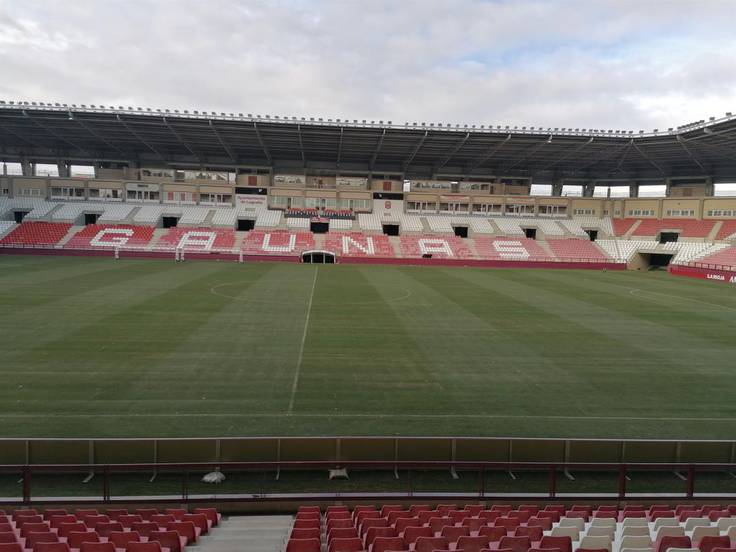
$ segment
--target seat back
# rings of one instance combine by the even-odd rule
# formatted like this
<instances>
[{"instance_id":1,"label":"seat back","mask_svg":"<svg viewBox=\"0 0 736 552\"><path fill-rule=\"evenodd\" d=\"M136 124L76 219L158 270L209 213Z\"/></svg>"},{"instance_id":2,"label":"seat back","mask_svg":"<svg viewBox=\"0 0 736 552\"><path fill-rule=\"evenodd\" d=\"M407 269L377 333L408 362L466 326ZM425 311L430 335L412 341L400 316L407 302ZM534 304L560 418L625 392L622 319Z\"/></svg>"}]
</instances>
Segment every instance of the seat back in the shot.
<instances>
[{"instance_id":1,"label":"seat back","mask_svg":"<svg viewBox=\"0 0 736 552\"><path fill-rule=\"evenodd\" d=\"M568 514L581 514L580 517L570 517L570 515L560 520L558 527L572 527L578 530L578 531L582 531L585 526L585 512L571 512Z\"/></svg>"},{"instance_id":2,"label":"seat back","mask_svg":"<svg viewBox=\"0 0 736 552\"><path fill-rule=\"evenodd\" d=\"M114 544L110 542L82 542L80 546L80 552L116 552Z\"/></svg>"},{"instance_id":3,"label":"seat back","mask_svg":"<svg viewBox=\"0 0 736 552\"><path fill-rule=\"evenodd\" d=\"M525 536L529 537L532 542L536 542L540 541L543 535L543 531L541 527L531 526L533 527L525 526L520 526L514 531L514 536Z\"/></svg>"},{"instance_id":4,"label":"seat back","mask_svg":"<svg viewBox=\"0 0 736 552\"><path fill-rule=\"evenodd\" d=\"M135 514L120 514L116 517L115 521L121 523L124 528L132 528L133 524L138 522L142 522L143 520L142 516Z\"/></svg>"},{"instance_id":5,"label":"seat back","mask_svg":"<svg viewBox=\"0 0 736 552\"><path fill-rule=\"evenodd\" d=\"M67 514L60 514L58 515L53 515L47 518L50 524L50 528L58 529L60 523L76 523L77 521L76 516Z\"/></svg>"},{"instance_id":6,"label":"seat back","mask_svg":"<svg viewBox=\"0 0 736 552\"><path fill-rule=\"evenodd\" d=\"M149 521L153 515L158 515L159 513L158 509L152 508L143 508L135 510L135 514L140 515L144 521Z\"/></svg>"},{"instance_id":7,"label":"seat back","mask_svg":"<svg viewBox=\"0 0 736 552\"><path fill-rule=\"evenodd\" d=\"M211 523L213 527L219 525L220 516L215 508L194 508L192 513L199 514L204 514ZM330 508L328 508L328 515L330 511Z\"/></svg>"},{"instance_id":8,"label":"seat back","mask_svg":"<svg viewBox=\"0 0 736 552\"><path fill-rule=\"evenodd\" d=\"M165 513L174 516L175 520L180 520L188 513L186 509L180 508L170 508L165 510ZM317 509L317 513L319 516L319 509Z\"/></svg>"},{"instance_id":9,"label":"seat back","mask_svg":"<svg viewBox=\"0 0 736 552\"><path fill-rule=\"evenodd\" d=\"M15 542L11 543L0 543L0 552L24 552L24 550L20 543Z\"/></svg>"},{"instance_id":10,"label":"seat back","mask_svg":"<svg viewBox=\"0 0 736 552\"><path fill-rule=\"evenodd\" d=\"M578 547L579 549L581 548L593 550L601 550L605 549L607 552L611 552L612 548L612 539L607 536L583 536L580 540Z\"/></svg>"},{"instance_id":11,"label":"seat back","mask_svg":"<svg viewBox=\"0 0 736 552\"><path fill-rule=\"evenodd\" d=\"M701 552L712 552L716 549L721 548L729 548L731 545L731 539L727 536L712 536L708 535L702 537L698 543L698 547Z\"/></svg>"},{"instance_id":12,"label":"seat back","mask_svg":"<svg viewBox=\"0 0 736 552\"><path fill-rule=\"evenodd\" d=\"M366 549L369 548L376 538L392 538L398 536L394 528L390 527L370 527L366 532L364 538Z\"/></svg>"},{"instance_id":13,"label":"seat back","mask_svg":"<svg viewBox=\"0 0 736 552\"><path fill-rule=\"evenodd\" d=\"M531 546L531 539L527 536L505 536L500 539L498 546L500 548L504 548L509 549L515 552L526 552Z\"/></svg>"},{"instance_id":14,"label":"seat back","mask_svg":"<svg viewBox=\"0 0 736 552\"><path fill-rule=\"evenodd\" d=\"M161 544L157 541L143 542L130 541L126 546L126 552L161 552L162 550Z\"/></svg>"},{"instance_id":15,"label":"seat back","mask_svg":"<svg viewBox=\"0 0 736 552\"><path fill-rule=\"evenodd\" d=\"M33 548L34 552L70 552L70 546L65 542L39 542Z\"/></svg>"},{"instance_id":16,"label":"seat back","mask_svg":"<svg viewBox=\"0 0 736 552\"><path fill-rule=\"evenodd\" d=\"M351 538L334 538L329 541L328 552L361 552L363 549L362 541L357 537Z\"/></svg>"},{"instance_id":17,"label":"seat back","mask_svg":"<svg viewBox=\"0 0 736 552\"><path fill-rule=\"evenodd\" d=\"M287 544L286 552L320 552L321 550L320 539L290 539Z\"/></svg>"},{"instance_id":18,"label":"seat back","mask_svg":"<svg viewBox=\"0 0 736 552\"><path fill-rule=\"evenodd\" d=\"M108 540L114 544L116 548L121 549L125 549L128 543L133 542L139 542L141 538L140 534L134 531L112 531L108 536Z\"/></svg>"},{"instance_id":19,"label":"seat back","mask_svg":"<svg viewBox=\"0 0 736 552\"><path fill-rule=\"evenodd\" d=\"M420 538L428 538L433 536L432 530L428 527L421 527L411 526L407 527L403 533L403 539L404 545L408 547L415 543Z\"/></svg>"},{"instance_id":20,"label":"seat back","mask_svg":"<svg viewBox=\"0 0 736 552\"><path fill-rule=\"evenodd\" d=\"M174 522L170 522L165 525L166 530L175 531L180 535L188 540L188 543L193 543L197 541L197 536L196 529L194 523L187 521L178 521Z\"/></svg>"},{"instance_id":21,"label":"seat back","mask_svg":"<svg viewBox=\"0 0 736 552\"><path fill-rule=\"evenodd\" d=\"M484 549L490 547L490 538L483 536L460 536L456 544L456 550L462 550L465 552L479 552Z\"/></svg>"},{"instance_id":22,"label":"seat back","mask_svg":"<svg viewBox=\"0 0 736 552\"><path fill-rule=\"evenodd\" d=\"M419 552L433 552L436 550L449 550L449 542L447 538L441 537L420 537L416 539L414 551Z\"/></svg>"},{"instance_id":23,"label":"seat back","mask_svg":"<svg viewBox=\"0 0 736 552\"><path fill-rule=\"evenodd\" d=\"M95 529L98 534L103 537L108 537L113 532L120 532L124 531L123 525L119 522L102 522L96 524Z\"/></svg>"},{"instance_id":24,"label":"seat back","mask_svg":"<svg viewBox=\"0 0 736 552\"><path fill-rule=\"evenodd\" d=\"M49 532L50 528L45 522L41 522L35 523L25 523L20 526L20 533L21 537L28 538L31 532L42 533Z\"/></svg>"},{"instance_id":25,"label":"seat back","mask_svg":"<svg viewBox=\"0 0 736 552\"><path fill-rule=\"evenodd\" d=\"M156 523L148 521L142 521L133 523L131 530L136 532L142 536L148 538L153 531L158 531L160 527Z\"/></svg>"},{"instance_id":26,"label":"seat back","mask_svg":"<svg viewBox=\"0 0 736 552\"><path fill-rule=\"evenodd\" d=\"M450 543L456 543L458 539L462 536L470 536L470 530L468 527L460 526L444 526L440 532L440 536L448 538Z\"/></svg>"},{"instance_id":27,"label":"seat back","mask_svg":"<svg viewBox=\"0 0 736 552\"><path fill-rule=\"evenodd\" d=\"M181 543L179 533L175 531L157 531L150 534L149 541L156 541L160 543L161 547L169 549L172 552L181 552Z\"/></svg>"},{"instance_id":28,"label":"seat back","mask_svg":"<svg viewBox=\"0 0 736 552\"><path fill-rule=\"evenodd\" d=\"M77 549L81 548L81 544L85 542L89 542L91 543L100 541L100 537L96 532L92 531L73 531L68 533L67 537L67 542L71 548L75 548Z\"/></svg>"},{"instance_id":29,"label":"seat back","mask_svg":"<svg viewBox=\"0 0 736 552\"><path fill-rule=\"evenodd\" d=\"M297 539L320 538L321 532L319 528L312 528L302 529L296 528L291 531L290 538Z\"/></svg>"},{"instance_id":30,"label":"seat back","mask_svg":"<svg viewBox=\"0 0 736 552\"><path fill-rule=\"evenodd\" d=\"M202 514L186 514L182 516L181 521L191 521L194 525L200 529L202 534L207 534L209 528L209 524L206 515ZM317 519L319 522L319 515Z\"/></svg>"},{"instance_id":31,"label":"seat back","mask_svg":"<svg viewBox=\"0 0 736 552\"><path fill-rule=\"evenodd\" d=\"M539 546L541 548L559 548L563 552L572 552L572 540L570 536L544 536L541 540Z\"/></svg>"},{"instance_id":32,"label":"seat back","mask_svg":"<svg viewBox=\"0 0 736 552\"><path fill-rule=\"evenodd\" d=\"M622 549L627 548L636 549L651 548L653 545L652 541L648 535L640 535L638 536L625 536L621 539L620 548Z\"/></svg>"},{"instance_id":33,"label":"seat back","mask_svg":"<svg viewBox=\"0 0 736 552\"><path fill-rule=\"evenodd\" d=\"M577 541L579 536L580 531L575 527L565 527L557 526L552 529L549 536L556 537L570 537L572 540Z\"/></svg>"},{"instance_id":34,"label":"seat back","mask_svg":"<svg viewBox=\"0 0 736 552\"><path fill-rule=\"evenodd\" d=\"M504 527L486 526L479 529L479 536L484 536L488 537L490 542L499 542L501 538L507 535L507 531Z\"/></svg>"},{"instance_id":35,"label":"seat back","mask_svg":"<svg viewBox=\"0 0 736 552\"><path fill-rule=\"evenodd\" d=\"M656 543L665 537L677 537L684 536L684 528L680 527L665 526L660 528L656 531L654 539Z\"/></svg>"},{"instance_id":36,"label":"seat back","mask_svg":"<svg viewBox=\"0 0 736 552\"><path fill-rule=\"evenodd\" d=\"M665 552L671 548L691 548L691 539L686 536L672 536L668 535L656 540L655 548L655 552Z\"/></svg>"},{"instance_id":37,"label":"seat back","mask_svg":"<svg viewBox=\"0 0 736 552\"><path fill-rule=\"evenodd\" d=\"M372 542L371 552L376 552L399 551L405 549L402 538L398 537L378 537Z\"/></svg>"},{"instance_id":38,"label":"seat back","mask_svg":"<svg viewBox=\"0 0 736 552\"><path fill-rule=\"evenodd\" d=\"M691 538L693 545L697 546L701 539L707 536L719 536L719 532L716 526L700 526L694 528L692 533Z\"/></svg>"},{"instance_id":39,"label":"seat back","mask_svg":"<svg viewBox=\"0 0 736 552\"><path fill-rule=\"evenodd\" d=\"M6 544L13 543L17 542L17 538L15 532L11 531L4 531L0 532L0 544Z\"/></svg>"}]
</instances>

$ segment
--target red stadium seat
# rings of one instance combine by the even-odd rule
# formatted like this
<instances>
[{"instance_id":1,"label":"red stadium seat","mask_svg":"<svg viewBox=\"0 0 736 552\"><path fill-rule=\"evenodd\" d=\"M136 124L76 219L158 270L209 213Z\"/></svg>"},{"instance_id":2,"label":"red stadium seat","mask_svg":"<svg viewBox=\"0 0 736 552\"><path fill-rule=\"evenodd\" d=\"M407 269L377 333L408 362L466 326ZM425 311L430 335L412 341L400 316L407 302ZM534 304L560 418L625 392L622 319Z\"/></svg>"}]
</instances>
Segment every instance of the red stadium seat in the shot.
<instances>
[{"instance_id":1,"label":"red stadium seat","mask_svg":"<svg viewBox=\"0 0 736 552\"><path fill-rule=\"evenodd\" d=\"M200 534L205 535L209 533L210 523L206 515L202 514L186 514L181 517L181 521L189 521L193 523L200 530Z\"/></svg>"},{"instance_id":2,"label":"red stadium seat","mask_svg":"<svg viewBox=\"0 0 736 552\"><path fill-rule=\"evenodd\" d=\"M151 533L159 530L159 525L153 522L145 522L137 522L133 524L131 529L146 538L150 537Z\"/></svg>"},{"instance_id":3,"label":"red stadium seat","mask_svg":"<svg viewBox=\"0 0 736 552\"><path fill-rule=\"evenodd\" d=\"M112 531L108 537L108 541L113 543L117 549L126 549L129 542L140 542L141 538L140 534L134 531Z\"/></svg>"},{"instance_id":4,"label":"red stadium seat","mask_svg":"<svg viewBox=\"0 0 736 552\"><path fill-rule=\"evenodd\" d=\"M321 532L319 528L312 528L308 529L293 529L290 535L290 538L299 539L320 538Z\"/></svg>"},{"instance_id":5,"label":"red stadium seat","mask_svg":"<svg viewBox=\"0 0 736 552\"><path fill-rule=\"evenodd\" d=\"M521 526L516 529L513 536L528 536L533 543L540 541L543 535L543 528L536 526Z\"/></svg>"},{"instance_id":6,"label":"red stadium seat","mask_svg":"<svg viewBox=\"0 0 736 552\"><path fill-rule=\"evenodd\" d=\"M286 552L321 552L321 547L319 539L290 539L287 544L286 548Z\"/></svg>"},{"instance_id":7,"label":"red stadium seat","mask_svg":"<svg viewBox=\"0 0 736 552\"><path fill-rule=\"evenodd\" d=\"M126 552L162 552L161 544L157 541L151 541L149 542L129 542L126 547Z\"/></svg>"},{"instance_id":8,"label":"red stadium seat","mask_svg":"<svg viewBox=\"0 0 736 552\"><path fill-rule=\"evenodd\" d=\"M405 548L402 539L399 537L377 537L370 546L369 552L383 552L396 551L409 550Z\"/></svg>"},{"instance_id":9,"label":"red stadium seat","mask_svg":"<svg viewBox=\"0 0 736 552\"><path fill-rule=\"evenodd\" d=\"M335 539L348 539L359 538L357 530L353 527L346 528L335 528L327 531L327 537L328 543Z\"/></svg>"},{"instance_id":10,"label":"red stadium seat","mask_svg":"<svg viewBox=\"0 0 736 552\"><path fill-rule=\"evenodd\" d=\"M119 521L118 517L123 516L130 515L127 509L106 509L105 514L113 521Z\"/></svg>"},{"instance_id":11,"label":"red stadium seat","mask_svg":"<svg viewBox=\"0 0 736 552\"><path fill-rule=\"evenodd\" d=\"M186 538L179 535L178 531L159 531L152 533L149 537L149 541L156 541L160 543L161 547L167 549L171 552L182 552L186 543Z\"/></svg>"},{"instance_id":12,"label":"red stadium seat","mask_svg":"<svg viewBox=\"0 0 736 552\"><path fill-rule=\"evenodd\" d=\"M443 537L419 537L414 544L414 550L417 552L433 552L436 550L449 550L449 540Z\"/></svg>"},{"instance_id":13,"label":"red stadium seat","mask_svg":"<svg viewBox=\"0 0 736 552\"><path fill-rule=\"evenodd\" d=\"M40 543L55 543L59 542L59 536L54 532L49 531L47 532L32 532L27 535L25 546L26 549L30 549L36 551L36 545Z\"/></svg>"},{"instance_id":14,"label":"red stadium seat","mask_svg":"<svg viewBox=\"0 0 736 552\"><path fill-rule=\"evenodd\" d=\"M460 537L465 536L470 536L470 530L468 527L460 526L444 526L440 532L440 536L447 538L451 544L455 543Z\"/></svg>"},{"instance_id":15,"label":"red stadium seat","mask_svg":"<svg viewBox=\"0 0 736 552\"><path fill-rule=\"evenodd\" d=\"M670 548L690 548L692 545L690 537L684 536L665 536L655 543L654 552L665 552Z\"/></svg>"},{"instance_id":16,"label":"red stadium seat","mask_svg":"<svg viewBox=\"0 0 736 552\"><path fill-rule=\"evenodd\" d=\"M34 552L70 552L70 546L65 542L40 542L33 548Z\"/></svg>"},{"instance_id":17,"label":"red stadium seat","mask_svg":"<svg viewBox=\"0 0 736 552\"><path fill-rule=\"evenodd\" d=\"M134 514L140 515L144 521L150 521L151 517L159 514L159 510L152 508L145 508L143 509L136 509Z\"/></svg>"},{"instance_id":18,"label":"red stadium seat","mask_svg":"<svg viewBox=\"0 0 736 552\"><path fill-rule=\"evenodd\" d=\"M482 527L479 531L479 535L488 537L490 540L490 542L498 542L503 537L507 535L507 530L503 527L495 527L488 526Z\"/></svg>"},{"instance_id":19,"label":"red stadium seat","mask_svg":"<svg viewBox=\"0 0 736 552\"><path fill-rule=\"evenodd\" d=\"M57 516L68 515L68 511L65 509L61 509L56 508L52 509L45 509L43 513L43 517L48 521L50 521L52 517Z\"/></svg>"},{"instance_id":20,"label":"red stadium seat","mask_svg":"<svg viewBox=\"0 0 736 552\"><path fill-rule=\"evenodd\" d=\"M370 527L364 535L363 539L366 549L370 548L371 544L378 538L391 538L398 537L398 535L394 528L390 527Z\"/></svg>"},{"instance_id":21,"label":"red stadium seat","mask_svg":"<svg viewBox=\"0 0 736 552\"><path fill-rule=\"evenodd\" d=\"M731 539L727 536L704 536L697 545L700 551L701 552L712 552L716 549L723 548L729 548L731 545Z\"/></svg>"},{"instance_id":22,"label":"red stadium seat","mask_svg":"<svg viewBox=\"0 0 736 552\"><path fill-rule=\"evenodd\" d=\"M165 524L165 528L170 531L175 531L186 539L186 545L193 544L198 541L200 534L200 529L195 526L193 522L189 521L178 521L176 522L169 522Z\"/></svg>"},{"instance_id":23,"label":"red stadium seat","mask_svg":"<svg viewBox=\"0 0 736 552\"><path fill-rule=\"evenodd\" d=\"M180 508L171 508L165 510L165 514L174 516L175 521L181 521L186 514L188 513L186 509Z\"/></svg>"},{"instance_id":24,"label":"red stadium seat","mask_svg":"<svg viewBox=\"0 0 736 552\"><path fill-rule=\"evenodd\" d=\"M101 522L96 524L95 531L102 537L109 537L110 534L114 532L120 532L124 531L123 525L119 522Z\"/></svg>"},{"instance_id":25,"label":"red stadium seat","mask_svg":"<svg viewBox=\"0 0 736 552\"><path fill-rule=\"evenodd\" d=\"M531 546L531 539L527 536L513 537L515 536L503 536L498 543L498 547L512 550L515 552L526 552Z\"/></svg>"},{"instance_id":26,"label":"red stadium seat","mask_svg":"<svg viewBox=\"0 0 736 552\"><path fill-rule=\"evenodd\" d=\"M59 525L58 530L59 536L64 537L68 537L70 533L75 532L86 532L87 528L85 524L81 522L77 522L75 523L63 523Z\"/></svg>"},{"instance_id":27,"label":"red stadium seat","mask_svg":"<svg viewBox=\"0 0 736 552\"><path fill-rule=\"evenodd\" d=\"M456 543L456 550L462 550L465 552L479 552L484 549L490 547L490 540L488 537L480 536L461 536Z\"/></svg>"},{"instance_id":28,"label":"red stadium seat","mask_svg":"<svg viewBox=\"0 0 736 552\"><path fill-rule=\"evenodd\" d=\"M219 525L221 519L221 515L217 511L215 508L194 508L193 511L194 514L204 514L211 523L211 526L215 527ZM328 512L329 514L329 507Z\"/></svg>"},{"instance_id":29,"label":"red stadium seat","mask_svg":"<svg viewBox=\"0 0 736 552\"><path fill-rule=\"evenodd\" d=\"M2 531L0 534L0 544L6 544L19 542L17 536L14 531Z\"/></svg>"},{"instance_id":30,"label":"red stadium seat","mask_svg":"<svg viewBox=\"0 0 736 552\"><path fill-rule=\"evenodd\" d=\"M70 548L77 549L81 548L82 543L91 543L100 542L100 537L96 532L90 531L84 531L82 532L74 531L69 533L67 537L67 543L69 544Z\"/></svg>"},{"instance_id":31,"label":"red stadium seat","mask_svg":"<svg viewBox=\"0 0 736 552\"><path fill-rule=\"evenodd\" d=\"M572 552L572 540L569 536L561 537L543 536L539 543L539 548L556 548L563 552Z\"/></svg>"},{"instance_id":32,"label":"red stadium seat","mask_svg":"<svg viewBox=\"0 0 736 552\"><path fill-rule=\"evenodd\" d=\"M328 550L327 552L360 552L364 550L362 541L356 537L351 538L335 538L329 541Z\"/></svg>"},{"instance_id":33,"label":"red stadium seat","mask_svg":"<svg viewBox=\"0 0 736 552\"><path fill-rule=\"evenodd\" d=\"M18 543L0 543L0 552L24 552L23 547Z\"/></svg>"},{"instance_id":34,"label":"red stadium seat","mask_svg":"<svg viewBox=\"0 0 736 552\"><path fill-rule=\"evenodd\" d=\"M117 517L116 521L122 524L124 528L128 529L132 528L133 524L139 522L143 522L142 516L135 514L120 514L115 517Z\"/></svg>"},{"instance_id":35,"label":"red stadium seat","mask_svg":"<svg viewBox=\"0 0 736 552\"><path fill-rule=\"evenodd\" d=\"M403 534L403 541L406 546L414 545L419 538L430 538L434 536L432 530L428 527L422 526L420 527L407 527Z\"/></svg>"},{"instance_id":36,"label":"red stadium seat","mask_svg":"<svg viewBox=\"0 0 736 552\"><path fill-rule=\"evenodd\" d=\"M82 542L80 548L80 552L116 552L114 544L110 542Z\"/></svg>"}]
</instances>

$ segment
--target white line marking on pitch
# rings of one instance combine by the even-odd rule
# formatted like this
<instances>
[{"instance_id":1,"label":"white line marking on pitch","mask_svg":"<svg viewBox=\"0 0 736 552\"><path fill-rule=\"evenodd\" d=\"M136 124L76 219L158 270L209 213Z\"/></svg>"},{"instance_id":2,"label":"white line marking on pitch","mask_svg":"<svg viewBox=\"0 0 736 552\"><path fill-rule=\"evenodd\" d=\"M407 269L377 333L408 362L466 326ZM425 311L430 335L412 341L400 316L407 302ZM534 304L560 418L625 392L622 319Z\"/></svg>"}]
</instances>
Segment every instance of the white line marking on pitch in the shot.
<instances>
[{"instance_id":1,"label":"white line marking on pitch","mask_svg":"<svg viewBox=\"0 0 736 552\"><path fill-rule=\"evenodd\" d=\"M182 413L135 413L123 414L105 413L93 414L98 418L182 418L186 417L211 418L225 417L230 418L282 418L286 417L307 418L370 418L387 419L393 418L408 419L445 419L449 418L472 419L517 419L570 420L576 421L585 420L644 421L673 422L691 421L696 422L735 422L736 418L730 417L657 417L603 416L531 415L481 414L426 414L344 413L243 413L238 412L224 413L203 413L186 412ZM59 418L89 418L90 414L55 413L51 414L17 413L0 414L0 419L29 418L47 417L51 416Z\"/></svg>"},{"instance_id":2,"label":"white line marking on pitch","mask_svg":"<svg viewBox=\"0 0 736 552\"><path fill-rule=\"evenodd\" d=\"M299 380L305 345L308 329L311 313L312 304L317 281L319 267L318 264L315 268L314 278L309 299L303 333L301 340L297 364L291 391L291 395L287 412L290 416L293 412L294 402Z\"/></svg>"}]
</instances>

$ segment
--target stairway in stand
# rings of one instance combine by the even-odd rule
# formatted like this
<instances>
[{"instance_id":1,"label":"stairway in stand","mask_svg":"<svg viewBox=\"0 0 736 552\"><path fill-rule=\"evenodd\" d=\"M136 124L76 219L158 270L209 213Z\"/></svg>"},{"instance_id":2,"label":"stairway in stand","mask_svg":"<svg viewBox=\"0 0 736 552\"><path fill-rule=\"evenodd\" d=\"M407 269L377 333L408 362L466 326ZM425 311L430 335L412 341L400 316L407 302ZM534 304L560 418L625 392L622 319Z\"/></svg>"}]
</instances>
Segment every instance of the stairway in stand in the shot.
<instances>
[{"instance_id":1,"label":"stairway in stand","mask_svg":"<svg viewBox=\"0 0 736 552\"><path fill-rule=\"evenodd\" d=\"M232 516L223 518L216 530L209 536L201 540L194 552L282 552L284 548L293 524L293 516Z\"/></svg>"}]
</instances>

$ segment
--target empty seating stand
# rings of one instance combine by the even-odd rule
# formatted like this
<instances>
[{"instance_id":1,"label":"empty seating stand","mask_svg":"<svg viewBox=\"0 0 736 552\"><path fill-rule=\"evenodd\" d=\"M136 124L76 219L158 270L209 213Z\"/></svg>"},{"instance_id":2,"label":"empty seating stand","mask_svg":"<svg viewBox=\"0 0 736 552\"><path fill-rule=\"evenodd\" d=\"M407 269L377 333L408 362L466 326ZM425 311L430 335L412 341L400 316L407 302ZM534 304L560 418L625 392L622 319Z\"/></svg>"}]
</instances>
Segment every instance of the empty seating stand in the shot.
<instances>
[{"instance_id":1,"label":"empty seating stand","mask_svg":"<svg viewBox=\"0 0 736 552\"><path fill-rule=\"evenodd\" d=\"M334 233L330 232L325 236L324 249L342 256L357 257L395 257L395 253L388 237L382 234L378 234L368 235L357 232L345 233Z\"/></svg>"},{"instance_id":2,"label":"empty seating stand","mask_svg":"<svg viewBox=\"0 0 736 552\"><path fill-rule=\"evenodd\" d=\"M287 256L296 255L315 247L314 238L311 232L297 232L277 231L267 232L255 230L247 233L242 244L241 249L244 253L254 255L276 255Z\"/></svg>"},{"instance_id":3,"label":"empty seating stand","mask_svg":"<svg viewBox=\"0 0 736 552\"><path fill-rule=\"evenodd\" d=\"M96 224L86 226L72 237L63 247L73 249L102 248L106 249L123 248L145 248L153 238L155 228L148 226L122 225L100 225Z\"/></svg>"},{"instance_id":4,"label":"empty seating stand","mask_svg":"<svg viewBox=\"0 0 736 552\"><path fill-rule=\"evenodd\" d=\"M380 506L331 506L323 513L318 507L306 506L298 510L285 548L286 552L433 552L438 550L476 552L488 551L535 552L539 550L566 552L628 552L664 552L675 549L687 549L696 552L712 552L733 547L736 534L736 507L720 505L640 506L632 505L621 508L616 506L566 505L522 505L518 506L475 504L460 505L452 504L436 505L419 504Z\"/></svg>"},{"instance_id":5,"label":"empty seating stand","mask_svg":"<svg viewBox=\"0 0 736 552\"><path fill-rule=\"evenodd\" d=\"M38 247L51 246L55 245L65 237L72 225L65 223L33 222L23 222L15 228L0 240L0 245L26 247Z\"/></svg>"},{"instance_id":6,"label":"empty seating stand","mask_svg":"<svg viewBox=\"0 0 736 552\"><path fill-rule=\"evenodd\" d=\"M158 241L156 245L157 248L176 249L182 249L192 251L231 250L235 247L235 231L231 229L217 228L189 228L177 226L168 230Z\"/></svg>"},{"instance_id":7,"label":"empty seating stand","mask_svg":"<svg viewBox=\"0 0 736 552\"><path fill-rule=\"evenodd\" d=\"M550 249L557 258L563 260L578 260L599 261L603 262L612 260L607 255L590 240L578 239L555 239L547 241Z\"/></svg>"}]
</instances>

